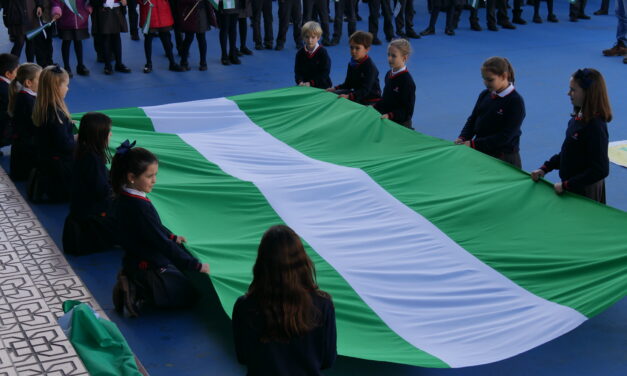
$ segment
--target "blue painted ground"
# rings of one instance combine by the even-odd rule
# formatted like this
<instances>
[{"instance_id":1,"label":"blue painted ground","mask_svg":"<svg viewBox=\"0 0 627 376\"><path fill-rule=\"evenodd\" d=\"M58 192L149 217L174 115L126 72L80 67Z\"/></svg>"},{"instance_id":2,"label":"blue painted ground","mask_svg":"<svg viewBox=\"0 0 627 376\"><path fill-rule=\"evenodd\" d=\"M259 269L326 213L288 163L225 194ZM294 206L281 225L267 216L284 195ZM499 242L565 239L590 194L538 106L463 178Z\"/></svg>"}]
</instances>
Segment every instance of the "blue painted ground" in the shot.
<instances>
[{"instance_id":1,"label":"blue painted ground","mask_svg":"<svg viewBox=\"0 0 627 376\"><path fill-rule=\"evenodd\" d=\"M433 136L451 140L457 136L472 108L482 85L479 69L481 62L489 56L500 55L510 58L516 70L516 87L525 99L527 111L521 143L523 166L527 171L537 167L548 157L559 150L571 107L566 94L569 76L580 67L598 68L606 77L615 117L609 128L611 141L627 139L627 68L619 58L604 58L600 51L611 46L615 40L616 18L612 16L593 17L591 21L567 22L567 4L555 4L560 23L521 26L515 31L503 30L497 33L486 31L479 33L470 31L465 11L455 38L444 35L444 14L439 21L436 35L412 41L414 52L408 65L417 85L416 112L412 121L417 130ZM243 57L243 65L225 67L219 64L220 55L216 30L209 32L209 72L170 73L159 46L154 49L154 72L149 75L140 73L144 63L142 42L133 42L125 35L123 42L125 62L134 72L129 75L104 76L87 40L86 63L92 74L90 78L76 77L71 82L67 101L72 112L160 104L239 94L293 85L293 61L295 50L289 41L284 51L256 51L253 57ZM229 320L219 304L208 279L198 281L210 293L191 311L151 312L138 319L124 319L113 312L110 294L121 257L119 250L80 258L68 257L69 261L108 314L119 326L134 350L152 375L242 375L246 371L235 361ZM341 357L327 375L624 375L627 370L627 300L623 299L611 308L564 336L518 356L496 363L470 368L437 370ZM608 205L627 211L627 171L612 164L607 184ZM33 209L58 245L67 207L60 205L33 205ZM333 63L332 80L338 84L343 78L349 57L345 31L341 45L329 49ZM387 67L384 47L373 47L371 54L381 73L381 83ZM416 31L426 28L427 20L424 2L417 2ZM6 34L0 34L0 51L10 50ZM191 67L197 68L198 57L192 45ZM599 1L595 0L586 8L590 14L599 7ZM60 43L55 40L55 59L60 62ZM365 18L368 13L366 4L360 4L360 14ZM525 6L524 18L531 19L532 7ZM365 29L368 23L361 21L358 27ZM1 162L6 169L6 156ZM542 3L543 18L547 14Z\"/></svg>"}]
</instances>

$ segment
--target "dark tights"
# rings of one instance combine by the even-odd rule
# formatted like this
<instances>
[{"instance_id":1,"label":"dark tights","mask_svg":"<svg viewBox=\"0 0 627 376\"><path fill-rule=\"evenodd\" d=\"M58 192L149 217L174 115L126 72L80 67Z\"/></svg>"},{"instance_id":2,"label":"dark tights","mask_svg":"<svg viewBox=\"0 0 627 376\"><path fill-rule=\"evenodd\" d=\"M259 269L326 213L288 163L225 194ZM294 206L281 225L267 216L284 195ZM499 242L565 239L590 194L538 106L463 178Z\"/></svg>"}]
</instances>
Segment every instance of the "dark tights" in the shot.
<instances>
[{"instance_id":1,"label":"dark tights","mask_svg":"<svg viewBox=\"0 0 627 376\"><path fill-rule=\"evenodd\" d=\"M62 40L62 54L64 66L67 70L70 66L69 58L70 52L70 44L74 43L74 49L77 61L77 65L79 66L83 65L83 48L81 40Z\"/></svg>"},{"instance_id":2,"label":"dark tights","mask_svg":"<svg viewBox=\"0 0 627 376\"><path fill-rule=\"evenodd\" d=\"M207 45L206 36L205 32L196 33L190 32L186 32L183 40L181 43L181 60L182 64L188 64L189 51L195 35L198 44L200 59L200 65L206 64Z\"/></svg>"},{"instance_id":3,"label":"dark tights","mask_svg":"<svg viewBox=\"0 0 627 376\"><path fill-rule=\"evenodd\" d=\"M239 24L240 47L241 48L242 48L246 47L247 31L247 19L245 18L239 18L238 22Z\"/></svg>"},{"instance_id":4,"label":"dark tights","mask_svg":"<svg viewBox=\"0 0 627 376\"><path fill-rule=\"evenodd\" d=\"M236 54L237 46L236 48L237 30L237 22L238 14L234 13L226 13L222 12L219 13L220 21L220 29L219 36L221 48L222 56L227 56L227 39L228 37L229 53L232 54Z\"/></svg>"},{"instance_id":5,"label":"dark tights","mask_svg":"<svg viewBox=\"0 0 627 376\"><path fill-rule=\"evenodd\" d=\"M462 10L458 7L452 5L447 7L446 12L446 29L451 30L455 29L455 26L456 12L460 12ZM438 6L432 6L430 17L429 28L434 29L437 22L438 16L442 8Z\"/></svg>"},{"instance_id":6,"label":"dark tights","mask_svg":"<svg viewBox=\"0 0 627 376\"><path fill-rule=\"evenodd\" d=\"M171 40L171 36L169 31L164 32L159 32L158 34L170 64L174 66L175 62L172 50L173 46ZM153 33L145 34L144 46L147 65L152 65L152 59L151 61L152 51L152 42L154 35Z\"/></svg>"},{"instance_id":7,"label":"dark tights","mask_svg":"<svg viewBox=\"0 0 627 376\"><path fill-rule=\"evenodd\" d=\"M11 50L11 54L15 56L20 57L20 56L25 44L26 46L25 52L27 61L32 62L34 61L34 55L33 46L31 41L26 40L24 35L19 36L14 36L14 42L13 46Z\"/></svg>"}]
</instances>

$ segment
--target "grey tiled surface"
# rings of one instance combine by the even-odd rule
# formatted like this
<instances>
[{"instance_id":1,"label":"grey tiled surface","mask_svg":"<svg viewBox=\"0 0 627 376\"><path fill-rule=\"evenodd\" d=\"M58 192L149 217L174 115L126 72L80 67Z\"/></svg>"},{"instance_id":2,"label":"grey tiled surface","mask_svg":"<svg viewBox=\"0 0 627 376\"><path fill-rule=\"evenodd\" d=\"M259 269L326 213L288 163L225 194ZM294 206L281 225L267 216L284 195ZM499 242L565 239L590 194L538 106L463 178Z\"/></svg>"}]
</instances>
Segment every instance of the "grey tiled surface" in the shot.
<instances>
[{"instance_id":1,"label":"grey tiled surface","mask_svg":"<svg viewBox=\"0 0 627 376\"><path fill-rule=\"evenodd\" d=\"M104 315L92 296L74 272L4 171L0 167L0 376L18 375L22 376L39 375L55 376L88 375L87 371L68 340L55 320L62 315L61 303L69 299L87 302Z\"/></svg>"}]
</instances>

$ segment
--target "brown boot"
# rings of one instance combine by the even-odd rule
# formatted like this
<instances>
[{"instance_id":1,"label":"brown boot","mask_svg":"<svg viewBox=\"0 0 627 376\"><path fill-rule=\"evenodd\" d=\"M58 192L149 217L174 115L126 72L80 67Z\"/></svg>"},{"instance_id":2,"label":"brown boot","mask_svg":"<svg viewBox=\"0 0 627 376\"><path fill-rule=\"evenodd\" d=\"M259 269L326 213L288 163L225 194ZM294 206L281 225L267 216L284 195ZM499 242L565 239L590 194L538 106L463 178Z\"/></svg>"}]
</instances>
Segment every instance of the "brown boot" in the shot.
<instances>
[{"instance_id":1,"label":"brown boot","mask_svg":"<svg viewBox=\"0 0 627 376\"><path fill-rule=\"evenodd\" d=\"M621 42L617 42L612 48L604 50L602 52L604 56L622 56L626 54L627 54L627 47Z\"/></svg>"}]
</instances>

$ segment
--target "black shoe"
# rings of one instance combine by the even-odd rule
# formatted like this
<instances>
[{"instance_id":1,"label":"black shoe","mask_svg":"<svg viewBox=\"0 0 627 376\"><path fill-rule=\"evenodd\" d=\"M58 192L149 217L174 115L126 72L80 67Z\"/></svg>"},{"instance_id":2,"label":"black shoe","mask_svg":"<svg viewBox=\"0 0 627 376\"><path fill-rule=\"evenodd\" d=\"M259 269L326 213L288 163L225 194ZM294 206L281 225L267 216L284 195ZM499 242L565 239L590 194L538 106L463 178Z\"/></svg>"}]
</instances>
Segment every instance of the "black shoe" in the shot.
<instances>
[{"instance_id":1,"label":"black shoe","mask_svg":"<svg viewBox=\"0 0 627 376\"><path fill-rule=\"evenodd\" d=\"M538 15L534 15L533 18L533 22L539 24L543 23L543 22L542 18Z\"/></svg>"},{"instance_id":2,"label":"black shoe","mask_svg":"<svg viewBox=\"0 0 627 376\"><path fill-rule=\"evenodd\" d=\"M372 45L381 45L382 43L380 39L378 37L374 37L372 41Z\"/></svg>"},{"instance_id":3,"label":"black shoe","mask_svg":"<svg viewBox=\"0 0 627 376\"><path fill-rule=\"evenodd\" d=\"M409 30L406 34L406 37L414 39L420 39L420 35L418 34L413 30Z\"/></svg>"},{"instance_id":4,"label":"black shoe","mask_svg":"<svg viewBox=\"0 0 627 376\"><path fill-rule=\"evenodd\" d=\"M81 64L82 65L77 65L76 70L77 74L81 76L89 76L90 72L85 66Z\"/></svg>"},{"instance_id":5,"label":"black shoe","mask_svg":"<svg viewBox=\"0 0 627 376\"><path fill-rule=\"evenodd\" d=\"M608 10L607 10L600 9L596 11L592 14L597 15L608 15Z\"/></svg>"},{"instance_id":6,"label":"black shoe","mask_svg":"<svg viewBox=\"0 0 627 376\"><path fill-rule=\"evenodd\" d=\"M180 66L183 70L184 71L189 71L191 69L188 62L183 62L183 60L180 64Z\"/></svg>"},{"instance_id":7,"label":"black shoe","mask_svg":"<svg viewBox=\"0 0 627 376\"><path fill-rule=\"evenodd\" d=\"M627 64L627 56L623 58L623 63L626 64Z\"/></svg>"},{"instance_id":8,"label":"black shoe","mask_svg":"<svg viewBox=\"0 0 627 376\"><path fill-rule=\"evenodd\" d=\"M500 24L502 28L507 29L513 30L516 29L516 25L515 27L511 22L504 22Z\"/></svg>"},{"instance_id":9,"label":"black shoe","mask_svg":"<svg viewBox=\"0 0 627 376\"><path fill-rule=\"evenodd\" d=\"M578 22L578 18L574 16L570 16L569 19L570 22Z\"/></svg>"},{"instance_id":10,"label":"black shoe","mask_svg":"<svg viewBox=\"0 0 627 376\"><path fill-rule=\"evenodd\" d=\"M241 62L237 55L232 53L229 57L229 62L230 60L231 64L237 65L241 64Z\"/></svg>"},{"instance_id":11,"label":"black shoe","mask_svg":"<svg viewBox=\"0 0 627 376\"><path fill-rule=\"evenodd\" d=\"M176 63L170 63L169 68L170 71L179 72L183 72L186 70L178 64Z\"/></svg>"},{"instance_id":12,"label":"black shoe","mask_svg":"<svg viewBox=\"0 0 627 376\"><path fill-rule=\"evenodd\" d=\"M584 20L590 20L591 18L591 17L587 15L582 13L582 14L579 15L578 18Z\"/></svg>"},{"instance_id":13,"label":"black shoe","mask_svg":"<svg viewBox=\"0 0 627 376\"><path fill-rule=\"evenodd\" d=\"M435 33L435 29L433 28L428 27L419 34L423 36L434 35Z\"/></svg>"},{"instance_id":14,"label":"black shoe","mask_svg":"<svg viewBox=\"0 0 627 376\"><path fill-rule=\"evenodd\" d=\"M200 71L207 71L208 69L207 63L200 63L199 70Z\"/></svg>"},{"instance_id":15,"label":"black shoe","mask_svg":"<svg viewBox=\"0 0 627 376\"><path fill-rule=\"evenodd\" d=\"M253 55L253 51L252 51L248 48L246 46L242 46L239 51L244 55Z\"/></svg>"},{"instance_id":16,"label":"black shoe","mask_svg":"<svg viewBox=\"0 0 627 376\"><path fill-rule=\"evenodd\" d=\"M555 14L550 14L547 18L548 21L554 23L558 23L559 21Z\"/></svg>"},{"instance_id":17,"label":"black shoe","mask_svg":"<svg viewBox=\"0 0 627 376\"><path fill-rule=\"evenodd\" d=\"M271 42L268 42L264 43L264 45L265 49L272 50L273 48L273 43Z\"/></svg>"},{"instance_id":18,"label":"black shoe","mask_svg":"<svg viewBox=\"0 0 627 376\"><path fill-rule=\"evenodd\" d=\"M518 17L513 17L512 22L516 24L522 25L526 25L527 24L526 20L522 19L519 15Z\"/></svg>"},{"instance_id":19,"label":"black shoe","mask_svg":"<svg viewBox=\"0 0 627 376\"><path fill-rule=\"evenodd\" d=\"M454 30L452 29L445 29L445 34L450 36L454 36L455 34Z\"/></svg>"},{"instance_id":20,"label":"black shoe","mask_svg":"<svg viewBox=\"0 0 627 376\"><path fill-rule=\"evenodd\" d=\"M235 54L239 57L243 56L244 55L241 51L237 50L236 50Z\"/></svg>"},{"instance_id":21,"label":"black shoe","mask_svg":"<svg viewBox=\"0 0 627 376\"><path fill-rule=\"evenodd\" d=\"M488 30L493 31L497 31L499 30L497 26L495 25L488 25Z\"/></svg>"},{"instance_id":22,"label":"black shoe","mask_svg":"<svg viewBox=\"0 0 627 376\"><path fill-rule=\"evenodd\" d=\"M231 64L229 58L227 56L223 55L221 58L221 64L227 66Z\"/></svg>"},{"instance_id":23,"label":"black shoe","mask_svg":"<svg viewBox=\"0 0 627 376\"><path fill-rule=\"evenodd\" d=\"M404 33L397 33L398 37L403 38L407 38L407 35Z\"/></svg>"},{"instance_id":24,"label":"black shoe","mask_svg":"<svg viewBox=\"0 0 627 376\"><path fill-rule=\"evenodd\" d=\"M152 65L151 63L147 63L147 65L146 63L143 69L143 73L151 73L152 71Z\"/></svg>"},{"instance_id":25,"label":"black shoe","mask_svg":"<svg viewBox=\"0 0 627 376\"><path fill-rule=\"evenodd\" d=\"M280 43L277 43L276 47L275 48L276 51L280 51L284 49L284 44Z\"/></svg>"},{"instance_id":26,"label":"black shoe","mask_svg":"<svg viewBox=\"0 0 627 376\"><path fill-rule=\"evenodd\" d=\"M263 50L264 48L264 46L260 43L255 43L255 50Z\"/></svg>"},{"instance_id":27,"label":"black shoe","mask_svg":"<svg viewBox=\"0 0 627 376\"><path fill-rule=\"evenodd\" d=\"M73 74L71 68L67 67L63 68L65 69L69 77L69 78L73 78Z\"/></svg>"},{"instance_id":28,"label":"black shoe","mask_svg":"<svg viewBox=\"0 0 627 376\"><path fill-rule=\"evenodd\" d=\"M133 32L135 33L131 33L131 40L135 41L139 41L140 40L139 36L137 32Z\"/></svg>"},{"instance_id":29,"label":"black shoe","mask_svg":"<svg viewBox=\"0 0 627 376\"><path fill-rule=\"evenodd\" d=\"M125 73L131 73L131 69L124 65L125 64L120 63L115 65L115 70L116 72Z\"/></svg>"},{"instance_id":30,"label":"black shoe","mask_svg":"<svg viewBox=\"0 0 627 376\"><path fill-rule=\"evenodd\" d=\"M471 30L476 31L482 31L482 27L480 26L478 22L471 22L470 25Z\"/></svg>"}]
</instances>

